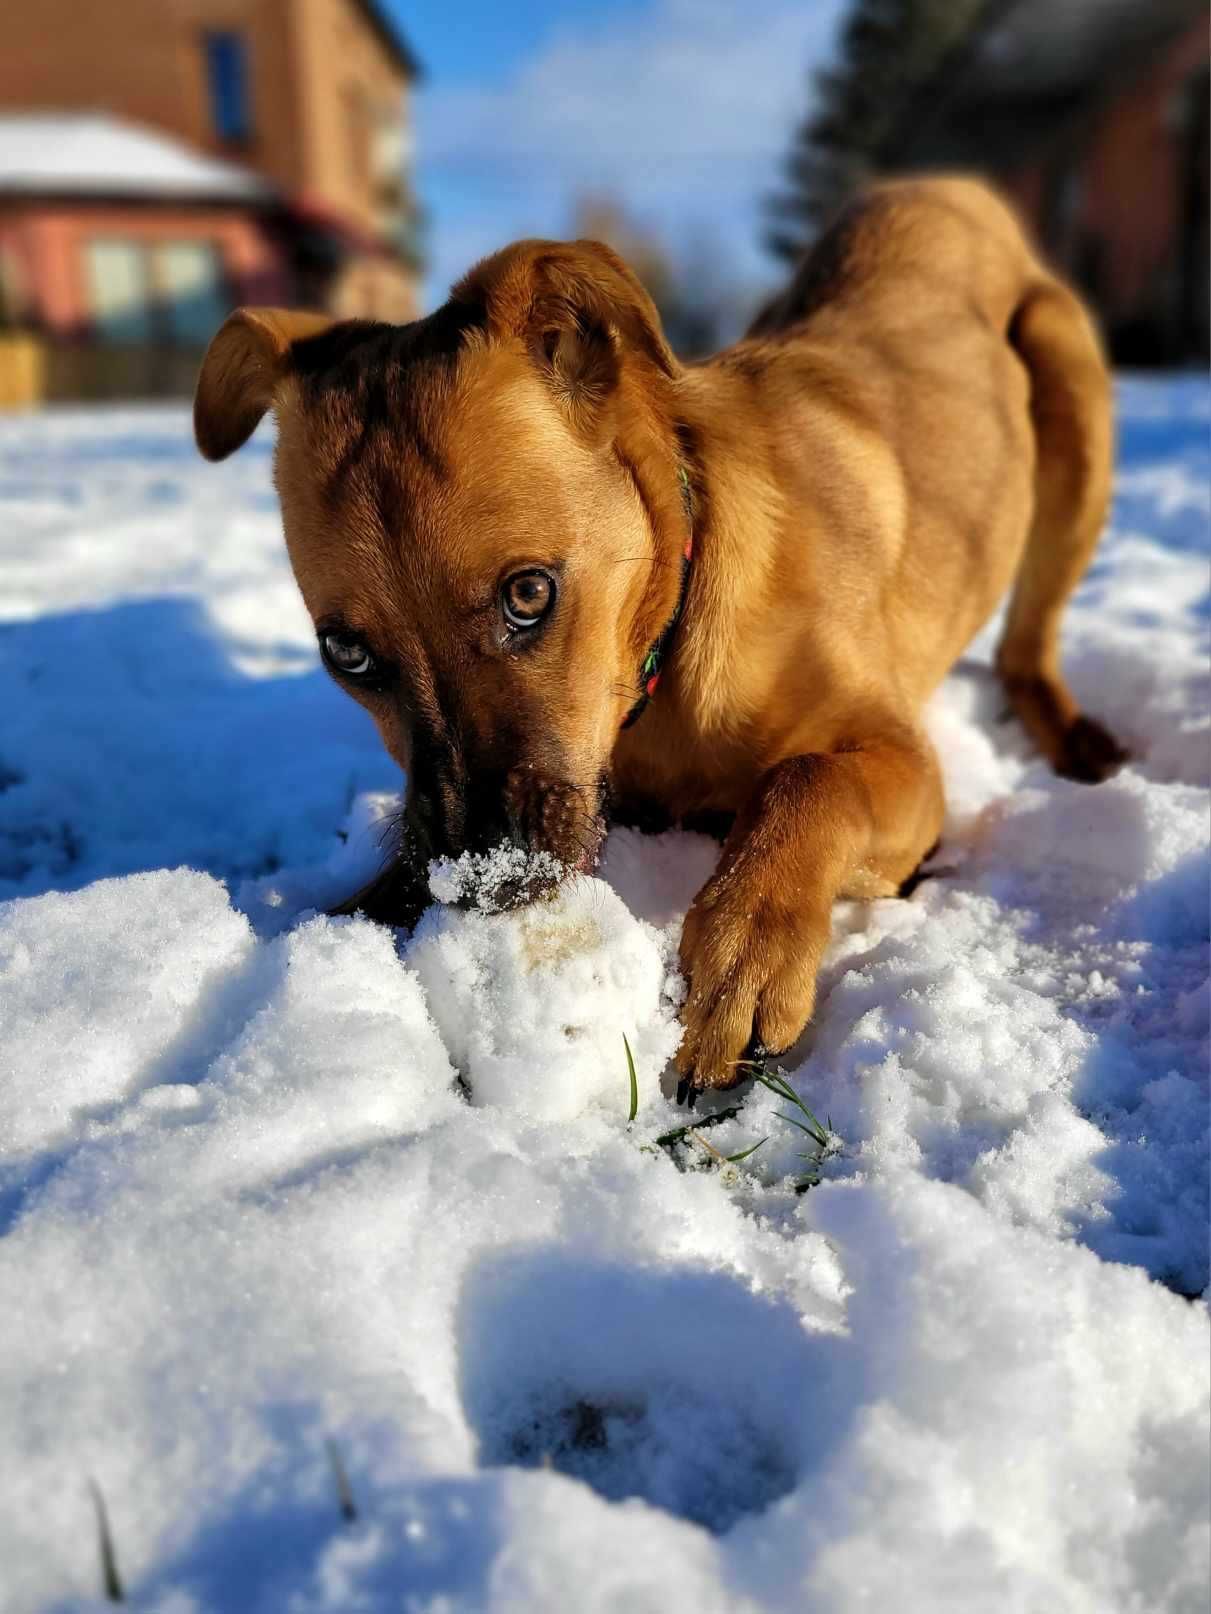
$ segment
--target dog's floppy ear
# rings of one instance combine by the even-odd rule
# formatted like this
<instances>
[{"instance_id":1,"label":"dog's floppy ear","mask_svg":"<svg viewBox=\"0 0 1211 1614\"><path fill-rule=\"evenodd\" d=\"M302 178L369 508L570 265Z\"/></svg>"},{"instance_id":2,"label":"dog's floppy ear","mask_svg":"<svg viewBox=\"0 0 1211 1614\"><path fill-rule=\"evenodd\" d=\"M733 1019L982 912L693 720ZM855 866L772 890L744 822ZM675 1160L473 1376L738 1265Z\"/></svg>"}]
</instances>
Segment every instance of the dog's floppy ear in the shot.
<instances>
[{"instance_id":1,"label":"dog's floppy ear","mask_svg":"<svg viewBox=\"0 0 1211 1614\"><path fill-rule=\"evenodd\" d=\"M490 331L523 339L566 403L577 413L591 418L615 385L625 362L632 360L668 379L676 373L677 363L663 333L659 315L648 293L620 257L601 242L583 240L574 242L521 241L479 264L453 290L454 301L479 303L485 310Z\"/></svg>"},{"instance_id":2,"label":"dog's floppy ear","mask_svg":"<svg viewBox=\"0 0 1211 1614\"><path fill-rule=\"evenodd\" d=\"M329 316L301 311L266 308L239 309L228 318L212 340L203 360L194 400L194 431L198 448L209 461L223 460L246 442L274 400L276 388L290 367L290 348L295 341L319 334L334 323Z\"/></svg>"}]
</instances>

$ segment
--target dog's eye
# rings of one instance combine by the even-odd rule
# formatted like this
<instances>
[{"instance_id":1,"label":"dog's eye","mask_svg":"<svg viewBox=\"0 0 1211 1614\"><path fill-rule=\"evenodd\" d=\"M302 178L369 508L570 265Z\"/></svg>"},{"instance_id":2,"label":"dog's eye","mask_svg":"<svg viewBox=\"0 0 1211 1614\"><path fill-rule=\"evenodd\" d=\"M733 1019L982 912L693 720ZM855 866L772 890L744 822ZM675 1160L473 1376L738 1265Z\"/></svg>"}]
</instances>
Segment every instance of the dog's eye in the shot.
<instances>
[{"instance_id":1,"label":"dog's eye","mask_svg":"<svg viewBox=\"0 0 1211 1614\"><path fill-rule=\"evenodd\" d=\"M516 629L526 629L537 625L549 612L554 604L556 592L554 579L546 572L538 570L528 570L511 575L501 588L501 602L503 613L510 626Z\"/></svg>"},{"instance_id":2,"label":"dog's eye","mask_svg":"<svg viewBox=\"0 0 1211 1614\"><path fill-rule=\"evenodd\" d=\"M374 667L374 659L365 645L359 640L351 636L334 633L322 635L321 646L324 657L333 668L344 675L353 678L364 677Z\"/></svg>"}]
</instances>

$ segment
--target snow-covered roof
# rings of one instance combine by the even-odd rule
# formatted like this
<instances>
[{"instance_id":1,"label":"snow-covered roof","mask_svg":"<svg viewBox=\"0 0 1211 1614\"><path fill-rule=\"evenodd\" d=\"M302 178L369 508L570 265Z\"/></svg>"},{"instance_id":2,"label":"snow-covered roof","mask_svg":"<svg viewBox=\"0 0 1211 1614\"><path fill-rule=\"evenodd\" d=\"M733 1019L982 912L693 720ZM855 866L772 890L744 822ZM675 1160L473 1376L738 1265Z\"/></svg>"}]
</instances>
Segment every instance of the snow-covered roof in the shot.
<instances>
[{"instance_id":1,"label":"snow-covered roof","mask_svg":"<svg viewBox=\"0 0 1211 1614\"><path fill-rule=\"evenodd\" d=\"M263 200L273 195L273 188L260 176L236 165L201 154L169 135L102 114L38 113L0 116L0 193L11 192L81 196L159 197L180 199Z\"/></svg>"}]
</instances>

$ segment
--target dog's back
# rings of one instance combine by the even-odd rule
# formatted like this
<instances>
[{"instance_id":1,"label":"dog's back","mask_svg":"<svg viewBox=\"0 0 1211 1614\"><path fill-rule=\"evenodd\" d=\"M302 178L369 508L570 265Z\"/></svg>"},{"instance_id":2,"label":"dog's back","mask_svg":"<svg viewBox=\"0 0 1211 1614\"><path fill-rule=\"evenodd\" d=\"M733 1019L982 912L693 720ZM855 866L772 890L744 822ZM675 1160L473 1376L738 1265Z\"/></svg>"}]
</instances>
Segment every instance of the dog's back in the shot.
<instances>
[{"instance_id":1,"label":"dog's back","mask_svg":"<svg viewBox=\"0 0 1211 1614\"><path fill-rule=\"evenodd\" d=\"M839 602L840 634L869 633L871 621L885 621L904 692L914 704L937 682L1018 578L998 664L1015 708L1050 759L1065 771L1097 776L1122 758L1084 725L1070 733L1078 713L1059 676L1057 638L1061 608L1085 568L1104 519L1111 477L1112 434L1109 380L1096 334L1078 299L1041 264L1008 206L983 183L960 176L881 183L845 210L808 255L784 292L759 315L744 342L713 362L745 372L776 402L774 433L780 473L801 488L800 508L822 512L811 524L813 568L821 576L854 575L852 545L863 542L865 590ZM848 566L830 552L837 526L827 515L840 501L874 497L869 519L844 523Z\"/></svg>"},{"instance_id":2,"label":"dog's back","mask_svg":"<svg viewBox=\"0 0 1211 1614\"><path fill-rule=\"evenodd\" d=\"M1009 206L982 181L962 176L935 176L886 181L871 186L842 210L799 265L785 289L758 314L747 333L748 338L785 339L804 334L802 327L810 319L814 339L840 330L858 308L864 321L873 316L902 330L976 307L994 323L1007 320L1027 279L1044 274Z\"/></svg>"}]
</instances>

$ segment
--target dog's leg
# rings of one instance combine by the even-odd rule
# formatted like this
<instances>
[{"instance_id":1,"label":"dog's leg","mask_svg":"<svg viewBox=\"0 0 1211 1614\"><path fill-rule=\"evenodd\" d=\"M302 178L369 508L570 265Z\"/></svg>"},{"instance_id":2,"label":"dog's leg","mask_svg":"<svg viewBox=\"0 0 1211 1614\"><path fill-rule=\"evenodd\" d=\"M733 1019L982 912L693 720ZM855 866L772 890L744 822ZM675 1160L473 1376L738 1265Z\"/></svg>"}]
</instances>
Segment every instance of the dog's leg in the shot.
<instances>
[{"instance_id":1,"label":"dog's leg","mask_svg":"<svg viewBox=\"0 0 1211 1614\"><path fill-rule=\"evenodd\" d=\"M1031 375L1031 411L1037 446L1035 514L997 656L997 667L1014 711L1058 773L1086 782L1104 780L1127 756L1103 725L1081 713L1059 670L1059 627L1065 604L1089 564L1103 524L1109 498L1112 461L1112 427L1108 377L1095 334L1080 303L1064 287L1051 282L1031 293L1016 316L1011 336Z\"/></svg>"},{"instance_id":2,"label":"dog's leg","mask_svg":"<svg viewBox=\"0 0 1211 1614\"><path fill-rule=\"evenodd\" d=\"M743 1078L742 1056L754 1037L770 1051L784 1050L797 1038L812 1013L817 970L829 938L832 904L838 896L870 897L894 894L938 836L944 811L940 773L930 742L910 730L838 753L795 756L774 766L762 777L729 836L718 871L698 895L685 921L680 957L690 990L683 1012L685 1034L676 1060L683 1077L697 1086L727 1086Z\"/></svg>"}]
</instances>

